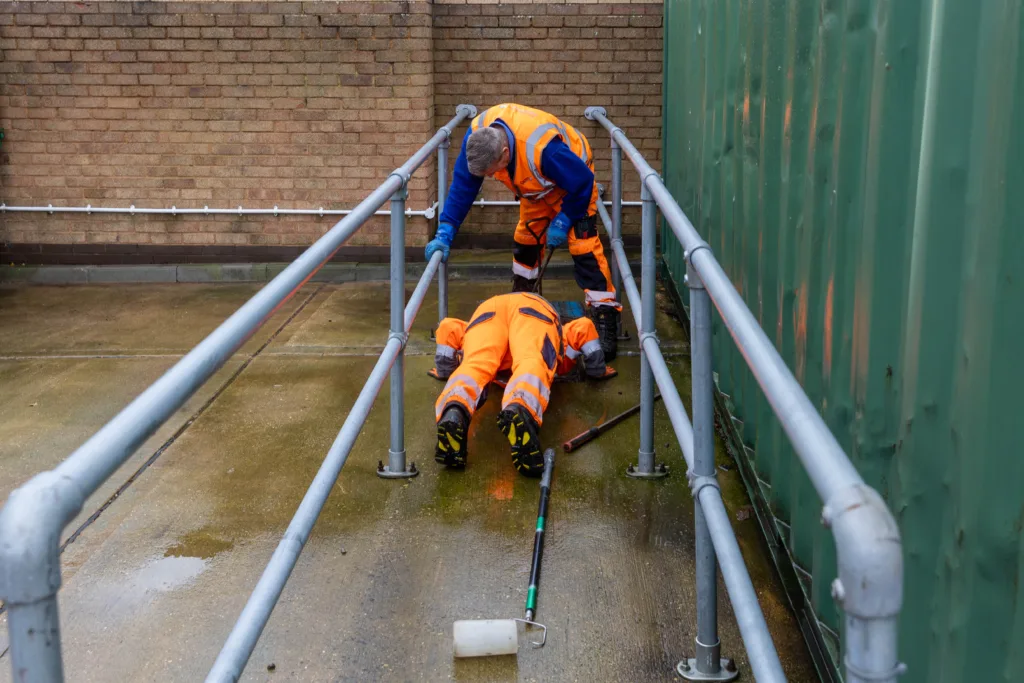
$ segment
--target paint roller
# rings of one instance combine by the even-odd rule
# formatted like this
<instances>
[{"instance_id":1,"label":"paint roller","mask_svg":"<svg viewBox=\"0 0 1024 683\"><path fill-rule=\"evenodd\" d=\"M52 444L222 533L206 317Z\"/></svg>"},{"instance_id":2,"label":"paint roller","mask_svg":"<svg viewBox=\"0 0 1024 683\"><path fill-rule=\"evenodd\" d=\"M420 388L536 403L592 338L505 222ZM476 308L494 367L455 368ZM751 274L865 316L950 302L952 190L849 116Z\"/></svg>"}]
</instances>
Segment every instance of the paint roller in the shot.
<instances>
[{"instance_id":1,"label":"paint roller","mask_svg":"<svg viewBox=\"0 0 1024 683\"><path fill-rule=\"evenodd\" d=\"M555 458L555 450L549 448L544 453L544 468L540 484L540 498L528 592L525 607L525 618L477 620L463 620L454 622L453 630L454 656L458 658L517 654L518 648L518 624L522 623L527 628L541 628L542 632L540 641L530 641L533 647L543 647L546 642L547 627L534 621L536 610L547 508Z\"/></svg>"}]
</instances>

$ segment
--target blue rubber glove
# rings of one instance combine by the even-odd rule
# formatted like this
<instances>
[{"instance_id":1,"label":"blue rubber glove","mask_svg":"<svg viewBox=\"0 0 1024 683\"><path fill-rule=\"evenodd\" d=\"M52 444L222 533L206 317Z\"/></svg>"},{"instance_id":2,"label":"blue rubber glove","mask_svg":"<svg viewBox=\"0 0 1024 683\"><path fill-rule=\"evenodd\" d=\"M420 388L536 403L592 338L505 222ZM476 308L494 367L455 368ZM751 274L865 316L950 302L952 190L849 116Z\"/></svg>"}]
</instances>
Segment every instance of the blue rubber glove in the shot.
<instances>
[{"instance_id":1,"label":"blue rubber glove","mask_svg":"<svg viewBox=\"0 0 1024 683\"><path fill-rule=\"evenodd\" d=\"M550 224L547 233L546 241L547 245L550 249L555 249L564 246L568 240L568 231L573 226L568 217L563 213L558 213Z\"/></svg>"},{"instance_id":2,"label":"blue rubber glove","mask_svg":"<svg viewBox=\"0 0 1024 683\"><path fill-rule=\"evenodd\" d=\"M450 252L450 247L455 235L456 231L455 227L447 223L440 223L434 239L427 243L425 250L425 257L428 262L436 251L442 251L442 261L447 262Z\"/></svg>"}]
</instances>

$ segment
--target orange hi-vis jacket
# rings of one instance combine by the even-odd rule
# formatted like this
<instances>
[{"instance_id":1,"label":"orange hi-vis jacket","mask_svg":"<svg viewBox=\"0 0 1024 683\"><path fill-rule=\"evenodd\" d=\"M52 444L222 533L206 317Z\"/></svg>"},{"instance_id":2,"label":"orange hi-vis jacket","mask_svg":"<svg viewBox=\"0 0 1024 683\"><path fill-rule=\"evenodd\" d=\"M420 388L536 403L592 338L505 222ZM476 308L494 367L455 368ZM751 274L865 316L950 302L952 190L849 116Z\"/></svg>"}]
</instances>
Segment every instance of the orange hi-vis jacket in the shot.
<instances>
[{"instance_id":1,"label":"orange hi-vis jacket","mask_svg":"<svg viewBox=\"0 0 1024 683\"><path fill-rule=\"evenodd\" d=\"M593 170L593 155L588 139L567 123L544 111L512 103L493 105L471 121L472 130L490 126L499 118L509 127L515 139L515 165L514 178L510 177L507 169L502 169L493 175L514 193L517 198L536 202L542 200L552 206L560 202L565 193L541 173L541 160L544 149L551 140L558 137ZM594 184L589 213L595 214L598 195L597 183Z\"/></svg>"},{"instance_id":2,"label":"orange hi-vis jacket","mask_svg":"<svg viewBox=\"0 0 1024 683\"><path fill-rule=\"evenodd\" d=\"M550 388L556 374L564 374L572 370L582 355L588 376L605 376L605 363L595 326L589 318L580 318L562 326L554 309L549 302L539 295L527 293L513 293L492 297L479 306L469 322L453 318L442 319L436 331L437 349L435 359L438 376L449 379L436 404L436 419L440 420L445 408L456 402L471 416L482 402L484 390L500 370L511 370L511 377L505 389L502 404L503 409L514 403L526 408L540 426L550 397Z\"/></svg>"}]
</instances>

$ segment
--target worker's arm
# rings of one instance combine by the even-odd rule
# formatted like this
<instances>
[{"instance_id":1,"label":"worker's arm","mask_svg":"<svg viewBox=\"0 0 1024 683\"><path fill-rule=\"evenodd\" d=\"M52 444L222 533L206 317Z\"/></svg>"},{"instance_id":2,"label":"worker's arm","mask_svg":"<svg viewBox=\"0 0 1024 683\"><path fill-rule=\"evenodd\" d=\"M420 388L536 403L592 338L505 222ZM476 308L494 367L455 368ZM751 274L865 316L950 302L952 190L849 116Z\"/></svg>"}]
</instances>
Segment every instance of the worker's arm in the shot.
<instances>
[{"instance_id":1,"label":"worker's arm","mask_svg":"<svg viewBox=\"0 0 1024 683\"><path fill-rule=\"evenodd\" d=\"M451 184L446 198L444 210L440 216L439 223L450 225L456 233L465 219L482 186L484 178L476 176L470 173L466 158L466 144L471 131L467 131L462 143L461 150L456 160Z\"/></svg>"},{"instance_id":2,"label":"worker's arm","mask_svg":"<svg viewBox=\"0 0 1024 683\"><path fill-rule=\"evenodd\" d=\"M559 368L559 374L566 374L577 362L581 355L586 375L593 379L600 379L610 376L605 361L604 353L600 346L599 337L595 326L590 318L579 318L566 324L563 328L565 347L565 355Z\"/></svg>"},{"instance_id":3,"label":"worker's arm","mask_svg":"<svg viewBox=\"0 0 1024 683\"><path fill-rule=\"evenodd\" d=\"M461 350L466 328L468 322L455 318L444 318L439 323L435 333L436 344L435 361L436 376L440 379L447 379L457 368L461 362L462 356Z\"/></svg>"},{"instance_id":4,"label":"worker's arm","mask_svg":"<svg viewBox=\"0 0 1024 683\"><path fill-rule=\"evenodd\" d=\"M544 176L553 182L566 193L561 206L561 213L565 214L570 224L574 224L579 220L587 216L595 180L594 174L582 159L578 156L559 138L554 138L545 146L541 159L541 170Z\"/></svg>"}]
</instances>

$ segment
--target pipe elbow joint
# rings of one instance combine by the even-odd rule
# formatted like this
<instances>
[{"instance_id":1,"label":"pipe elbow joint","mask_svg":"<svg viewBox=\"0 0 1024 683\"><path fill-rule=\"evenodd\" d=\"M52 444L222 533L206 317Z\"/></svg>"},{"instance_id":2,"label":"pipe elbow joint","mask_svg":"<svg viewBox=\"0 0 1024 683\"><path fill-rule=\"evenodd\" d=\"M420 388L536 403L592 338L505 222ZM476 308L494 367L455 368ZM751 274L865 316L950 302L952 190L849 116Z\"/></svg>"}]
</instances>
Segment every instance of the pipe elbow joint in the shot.
<instances>
[{"instance_id":1,"label":"pipe elbow joint","mask_svg":"<svg viewBox=\"0 0 1024 683\"><path fill-rule=\"evenodd\" d=\"M61 586L60 557L60 536L66 525L81 511L85 497L78 485L69 478L54 471L48 471L39 474L11 493L0 514L0 598L11 604L27 604L55 595Z\"/></svg>"},{"instance_id":2,"label":"pipe elbow joint","mask_svg":"<svg viewBox=\"0 0 1024 683\"><path fill-rule=\"evenodd\" d=\"M864 619L883 619L896 617L901 610L903 594L903 563L900 531L895 519L878 493L866 484L859 483L835 493L826 503L822 517L823 524L832 530L836 544L839 577L833 585L833 596L847 614Z\"/></svg>"}]
</instances>

